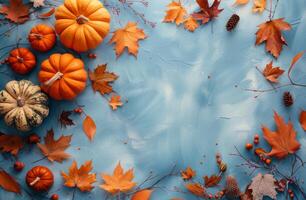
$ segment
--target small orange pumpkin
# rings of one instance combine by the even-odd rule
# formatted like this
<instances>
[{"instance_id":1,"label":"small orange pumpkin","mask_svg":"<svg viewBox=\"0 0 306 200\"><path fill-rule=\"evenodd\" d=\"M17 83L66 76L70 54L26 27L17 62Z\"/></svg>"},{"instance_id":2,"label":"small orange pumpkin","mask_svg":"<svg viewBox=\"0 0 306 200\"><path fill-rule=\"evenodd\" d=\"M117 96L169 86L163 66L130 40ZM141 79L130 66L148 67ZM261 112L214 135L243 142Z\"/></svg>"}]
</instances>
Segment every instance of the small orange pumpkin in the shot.
<instances>
[{"instance_id":1,"label":"small orange pumpkin","mask_svg":"<svg viewBox=\"0 0 306 200\"><path fill-rule=\"evenodd\" d=\"M57 33L60 37L60 41L67 47L79 52L83 52L96 47L101 43L108 33L110 28L110 16L109 12L105 9L102 3L98 0L65 0L63 5L58 7L55 13L56 22L55 23L55 29Z\"/></svg>"},{"instance_id":2,"label":"small orange pumpkin","mask_svg":"<svg viewBox=\"0 0 306 200\"><path fill-rule=\"evenodd\" d=\"M33 53L27 48L16 48L11 51L7 61L12 69L14 71L19 74L26 74L32 70L35 67L36 63L36 59Z\"/></svg>"},{"instance_id":3,"label":"small orange pumpkin","mask_svg":"<svg viewBox=\"0 0 306 200\"><path fill-rule=\"evenodd\" d=\"M80 93L84 90L86 86L87 74L86 70L84 69L84 65L83 61L75 57L71 54L65 53L67 54L61 54L55 53L57 54L52 54L49 58L42 62L40 71L38 75L39 81L41 82L43 91L47 93L53 98L57 100L69 100L73 99Z\"/></svg>"},{"instance_id":4,"label":"small orange pumpkin","mask_svg":"<svg viewBox=\"0 0 306 200\"><path fill-rule=\"evenodd\" d=\"M52 27L49 26L44 24L38 24L32 28L28 36L28 39L30 43L32 48L38 51L44 52L49 50L52 49L55 44L56 40L56 36L55 32Z\"/></svg>"},{"instance_id":5,"label":"small orange pumpkin","mask_svg":"<svg viewBox=\"0 0 306 200\"><path fill-rule=\"evenodd\" d=\"M38 192L42 192L47 191L51 188L54 182L54 176L51 170L46 167L42 166L36 166L27 172L26 178L26 182L29 187Z\"/></svg>"}]
</instances>

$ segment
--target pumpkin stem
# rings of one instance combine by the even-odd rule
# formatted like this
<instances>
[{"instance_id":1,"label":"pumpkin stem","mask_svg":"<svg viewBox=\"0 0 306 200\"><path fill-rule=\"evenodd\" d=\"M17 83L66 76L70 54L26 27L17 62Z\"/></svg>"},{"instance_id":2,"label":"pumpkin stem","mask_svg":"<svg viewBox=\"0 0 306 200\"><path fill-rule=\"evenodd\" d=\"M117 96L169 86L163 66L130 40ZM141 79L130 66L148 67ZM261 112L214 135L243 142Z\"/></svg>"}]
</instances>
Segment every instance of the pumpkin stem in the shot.
<instances>
[{"instance_id":1,"label":"pumpkin stem","mask_svg":"<svg viewBox=\"0 0 306 200\"><path fill-rule=\"evenodd\" d=\"M78 16L76 20L78 24L84 24L89 21L89 19L83 15L79 15L81 16Z\"/></svg>"},{"instance_id":2,"label":"pumpkin stem","mask_svg":"<svg viewBox=\"0 0 306 200\"><path fill-rule=\"evenodd\" d=\"M41 180L41 178L40 177L36 177L30 184L30 186L32 186L36 184L37 182Z\"/></svg>"},{"instance_id":3,"label":"pumpkin stem","mask_svg":"<svg viewBox=\"0 0 306 200\"><path fill-rule=\"evenodd\" d=\"M30 34L35 37L36 37L37 40L41 40L43 37L41 34L33 33Z\"/></svg>"},{"instance_id":4,"label":"pumpkin stem","mask_svg":"<svg viewBox=\"0 0 306 200\"><path fill-rule=\"evenodd\" d=\"M19 107L23 107L25 105L25 101L24 98L18 96L17 99L17 106Z\"/></svg>"},{"instance_id":5,"label":"pumpkin stem","mask_svg":"<svg viewBox=\"0 0 306 200\"><path fill-rule=\"evenodd\" d=\"M54 73L54 77L53 75L50 79L43 83L45 86L50 86L51 85L56 81L62 78L63 74L64 73L58 72L55 74Z\"/></svg>"},{"instance_id":6,"label":"pumpkin stem","mask_svg":"<svg viewBox=\"0 0 306 200\"><path fill-rule=\"evenodd\" d=\"M23 63L24 59L22 57L16 56L17 59L19 63Z\"/></svg>"}]
</instances>

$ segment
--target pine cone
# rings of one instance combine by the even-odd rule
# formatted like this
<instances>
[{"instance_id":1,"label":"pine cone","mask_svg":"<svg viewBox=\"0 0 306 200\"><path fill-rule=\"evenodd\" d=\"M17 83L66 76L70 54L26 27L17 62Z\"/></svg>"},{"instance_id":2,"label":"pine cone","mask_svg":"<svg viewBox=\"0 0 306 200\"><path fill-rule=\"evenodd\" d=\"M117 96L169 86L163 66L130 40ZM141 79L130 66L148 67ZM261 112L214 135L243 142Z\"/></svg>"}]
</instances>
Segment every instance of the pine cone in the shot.
<instances>
[{"instance_id":1,"label":"pine cone","mask_svg":"<svg viewBox=\"0 0 306 200\"><path fill-rule=\"evenodd\" d=\"M241 194L239 186L235 177L231 176L228 176L226 179L225 192L225 196L230 199L234 199L240 197Z\"/></svg>"},{"instance_id":2,"label":"pine cone","mask_svg":"<svg viewBox=\"0 0 306 200\"><path fill-rule=\"evenodd\" d=\"M286 91L288 92L284 92L283 97L283 101L285 106L288 107L292 105L294 101L293 98L293 97L290 92Z\"/></svg>"},{"instance_id":3,"label":"pine cone","mask_svg":"<svg viewBox=\"0 0 306 200\"><path fill-rule=\"evenodd\" d=\"M226 30L228 31L232 31L237 25L240 19L240 18L237 14L233 14L228 21L226 25Z\"/></svg>"}]
</instances>

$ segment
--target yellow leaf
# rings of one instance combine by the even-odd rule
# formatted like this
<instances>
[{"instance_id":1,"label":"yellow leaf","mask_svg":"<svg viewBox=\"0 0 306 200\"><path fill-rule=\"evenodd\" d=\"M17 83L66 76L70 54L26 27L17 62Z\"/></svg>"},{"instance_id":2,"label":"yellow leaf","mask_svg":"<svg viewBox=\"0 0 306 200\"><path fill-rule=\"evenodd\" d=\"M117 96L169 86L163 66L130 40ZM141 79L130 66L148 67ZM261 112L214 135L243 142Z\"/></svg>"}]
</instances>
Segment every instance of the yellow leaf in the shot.
<instances>
[{"instance_id":1,"label":"yellow leaf","mask_svg":"<svg viewBox=\"0 0 306 200\"><path fill-rule=\"evenodd\" d=\"M151 195L153 191L154 190L146 189L144 190L142 190L137 192L132 196L131 200L150 200Z\"/></svg>"},{"instance_id":2,"label":"yellow leaf","mask_svg":"<svg viewBox=\"0 0 306 200\"><path fill-rule=\"evenodd\" d=\"M109 104L112 108L112 110L115 110L119 107L123 105L123 103L121 101L121 97L118 95L113 95L109 101Z\"/></svg>"},{"instance_id":3,"label":"yellow leaf","mask_svg":"<svg viewBox=\"0 0 306 200\"><path fill-rule=\"evenodd\" d=\"M192 17L190 17L186 19L184 23L184 28L189 31L192 32L194 32L199 26L198 22Z\"/></svg>"},{"instance_id":4,"label":"yellow leaf","mask_svg":"<svg viewBox=\"0 0 306 200\"><path fill-rule=\"evenodd\" d=\"M87 115L83 122L83 130L86 135L90 141L92 141L96 133L96 125L93 119L88 115Z\"/></svg>"},{"instance_id":5,"label":"yellow leaf","mask_svg":"<svg viewBox=\"0 0 306 200\"><path fill-rule=\"evenodd\" d=\"M185 8L182 6L181 2L174 2L174 1L167 5L168 9L166 12L166 16L164 18L164 22L174 22L178 25L184 22L185 21L185 17L187 13Z\"/></svg>"},{"instance_id":6,"label":"yellow leaf","mask_svg":"<svg viewBox=\"0 0 306 200\"><path fill-rule=\"evenodd\" d=\"M254 0L253 9L254 14L256 12L262 13L265 9L266 7L266 0Z\"/></svg>"}]
</instances>

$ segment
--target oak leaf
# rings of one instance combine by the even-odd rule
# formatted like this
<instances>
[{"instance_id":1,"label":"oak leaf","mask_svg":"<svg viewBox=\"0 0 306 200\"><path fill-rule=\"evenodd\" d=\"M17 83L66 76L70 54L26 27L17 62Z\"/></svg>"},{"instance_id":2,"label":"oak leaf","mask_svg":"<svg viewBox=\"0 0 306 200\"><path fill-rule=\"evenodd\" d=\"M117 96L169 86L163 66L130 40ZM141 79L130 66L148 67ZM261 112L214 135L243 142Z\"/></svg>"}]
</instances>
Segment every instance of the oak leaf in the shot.
<instances>
[{"instance_id":1,"label":"oak leaf","mask_svg":"<svg viewBox=\"0 0 306 200\"><path fill-rule=\"evenodd\" d=\"M215 186L221 181L222 177L217 175L213 175L209 177L208 176L202 177L204 178L205 186L206 187L213 187Z\"/></svg>"},{"instance_id":2,"label":"oak leaf","mask_svg":"<svg viewBox=\"0 0 306 200\"><path fill-rule=\"evenodd\" d=\"M92 161L87 161L79 168L78 168L76 160L75 162L74 160L69 170L68 174L62 171L61 174L65 182L64 185L71 188L78 188L83 192L87 192L91 191L94 187L92 184L97 181L96 180L96 174L91 172L93 168L92 165Z\"/></svg>"},{"instance_id":3,"label":"oak leaf","mask_svg":"<svg viewBox=\"0 0 306 200\"><path fill-rule=\"evenodd\" d=\"M60 113L59 121L62 127L65 127L75 125L74 121L70 118L70 117L73 112L71 111L62 111L61 115Z\"/></svg>"},{"instance_id":4,"label":"oak leaf","mask_svg":"<svg viewBox=\"0 0 306 200\"><path fill-rule=\"evenodd\" d=\"M154 190L147 189L143 189L145 190L141 190L135 193L131 198L131 200L150 200L151 195L153 191Z\"/></svg>"},{"instance_id":5,"label":"oak leaf","mask_svg":"<svg viewBox=\"0 0 306 200\"><path fill-rule=\"evenodd\" d=\"M276 194L277 196L275 181L276 181L273 176L274 175L268 174L262 175L260 172L258 175L253 178L251 183L249 187L252 191L253 200L262 200L264 196L268 196L273 199L276 199Z\"/></svg>"},{"instance_id":6,"label":"oak leaf","mask_svg":"<svg viewBox=\"0 0 306 200\"><path fill-rule=\"evenodd\" d=\"M110 175L102 173L101 175L103 180L104 180L104 184L100 185L100 188L114 195L115 194L116 194L119 192L127 192L131 190L132 188L136 186L136 183L132 181L134 177L134 174L133 169L129 169L128 171L124 172L121 166L120 162L119 162L113 172L113 175Z\"/></svg>"},{"instance_id":7,"label":"oak leaf","mask_svg":"<svg viewBox=\"0 0 306 200\"><path fill-rule=\"evenodd\" d=\"M96 125L93 119L88 115L87 115L84 120L83 123L83 130L86 135L91 142L93 140L96 133Z\"/></svg>"},{"instance_id":8,"label":"oak leaf","mask_svg":"<svg viewBox=\"0 0 306 200\"><path fill-rule=\"evenodd\" d=\"M256 33L256 41L255 45L258 45L264 42L266 42L266 51L271 53L275 58L278 58L282 50L282 45L287 45L285 40L283 36L282 35L282 31L290 30L291 29L291 25L285 21L284 21L283 17L279 19L271 20L264 23L260 24L257 32Z\"/></svg>"},{"instance_id":9,"label":"oak leaf","mask_svg":"<svg viewBox=\"0 0 306 200\"><path fill-rule=\"evenodd\" d=\"M253 9L252 8L253 12L257 12L262 13L266 8L266 0L254 0Z\"/></svg>"},{"instance_id":10,"label":"oak leaf","mask_svg":"<svg viewBox=\"0 0 306 200\"><path fill-rule=\"evenodd\" d=\"M9 4L7 5L2 5L0 8L0 14L4 14L6 18L17 24L21 24L25 22L29 19L29 8L27 5L23 4L23 1L21 0L9 0Z\"/></svg>"},{"instance_id":11,"label":"oak leaf","mask_svg":"<svg viewBox=\"0 0 306 200\"><path fill-rule=\"evenodd\" d=\"M104 65L100 65L92 72L93 71L89 71L89 77L92 83L92 87L94 91L99 91L102 95L111 93L113 90L112 86L109 84L115 81L118 77L115 73L109 72L106 70L107 66L107 64L102 64Z\"/></svg>"},{"instance_id":12,"label":"oak leaf","mask_svg":"<svg viewBox=\"0 0 306 200\"><path fill-rule=\"evenodd\" d=\"M278 158L279 159L285 158L288 154L292 154L296 152L300 148L300 144L296 139L296 132L293 127L292 123L289 121L287 125L284 120L281 116L279 116L277 112L274 112L274 118L276 125L277 129L278 130L274 132L265 126L262 126L262 129L265 140L271 145L272 149L269 153L266 154L269 156L274 156Z\"/></svg>"},{"instance_id":13,"label":"oak leaf","mask_svg":"<svg viewBox=\"0 0 306 200\"><path fill-rule=\"evenodd\" d=\"M196 0L201 9L201 11L196 13L193 13L192 16L195 20L199 20L202 21L202 24L205 24L217 17L223 10L224 9L219 9L219 7L221 0L214 0L213 4L210 7L208 1L209 0Z\"/></svg>"},{"instance_id":14,"label":"oak leaf","mask_svg":"<svg viewBox=\"0 0 306 200\"><path fill-rule=\"evenodd\" d=\"M126 26L123 28L118 29L114 32L112 37L109 43L111 43L109 44L115 43L115 47L114 48L116 53L117 59L124 51L126 47L128 51L128 52L136 57L137 57L139 46L138 42L141 40L145 39L147 36L143 30L144 29L140 29L137 27L137 23L133 22L128 22Z\"/></svg>"},{"instance_id":15,"label":"oak leaf","mask_svg":"<svg viewBox=\"0 0 306 200\"><path fill-rule=\"evenodd\" d=\"M197 183L189 183L185 185L186 188L189 192L198 197L201 197L206 198L206 191L205 189L201 184Z\"/></svg>"},{"instance_id":16,"label":"oak leaf","mask_svg":"<svg viewBox=\"0 0 306 200\"><path fill-rule=\"evenodd\" d=\"M9 174L5 171L4 170L0 170L0 187L1 187L5 190L11 192L17 193L21 193L21 188L18 182Z\"/></svg>"},{"instance_id":17,"label":"oak leaf","mask_svg":"<svg viewBox=\"0 0 306 200\"><path fill-rule=\"evenodd\" d=\"M164 18L164 22L175 22L177 26L178 25L182 23L184 23L186 15L187 15L187 11L186 10L182 5L180 1L178 2L172 1L171 3L167 5L167 9L168 8L166 12L166 16Z\"/></svg>"},{"instance_id":18,"label":"oak leaf","mask_svg":"<svg viewBox=\"0 0 306 200\"><path fill-rule=\"evenodd\" d=\"M199 26L198 22L191 16L187 18L184 23L184 28L189 31L192 32L194 32Z\"/></svg>"},{"instance_id":19,"label":"oak leaf","mask_svg":"<svg viewBox=\"0 0 306 200\"><path fill-rule=\"evenodd\" d=\"M250 1L248 0L236 0L234 4L239 5L243 5L248 3Z\"/></svg>"},{"instance_id":20,"label":"oak leaf","mask_svg":"<svg viewBox=\"0 0 306 200\"><path fill-rule=\"evenodd\" d=\"M60 163L64 160L68 159L70 156L71 155L65 152L65 151L70 145L72 135L64 136L65 135L60 136L56 141L54 138L54 133L53 129L52 129L48 131L46 137L45 135L44 140L45 144L38 143L37 145L45 157L47 157L49 161L53 162L56 161Z\"/></svg>"},{"instance_id":21,"label":"oak leaf","mask_svg":"<svg viewBox=\"0 0 306 200\"><path fill-rule=\"evenodd\" d=\"M181 171L181 176L183 180L189 180L195 177L196 176L196 172L190 167L187 167L185 170Z\"/></svg>"},{"instance_id":22,"label":"oak leaf","mask_svg":"<svg viewBox=\"0 0 306 200\"><path fill-rule=\"evenodd\" d=\"M117 108L122 106L123 104L121 100L121 97L118 95L115 95L111 96L111 97L109 101L109 105L111 106L112 110L116 110Z\"/></svg>"},{"instance_id":23,"label":"oak leaf","mask_svg":"<svg viewBox=\"0 0 306 200\"><path fill-rule=\"evenodd\" d=\"M282 75L284 72L284 70L279 67L274 67L273 65L273 61L272 61L268 64L267 64L265 68L262 73L263 73L264 77L269 81L273 83L277 83L278 81L278 77Z\"/></svg>"},{"instance_id":24,"label":"oak leaf","mask_svg":"<svg viewBox=\"0 0 306 200\"><path fill-rule=\"evenodd\" d=\"M302 110L300 114L299 121L304 131L306 131L306 111Z\"/></svg>"},{"instance_id":25,"label":"oak leaf","mask_svg":"<svg viewBox=\"0 0 306 200\"><path fill-rule=\"evenodd\" d=\"M21 148L22 149L24 147L24 143L23 139L19 136L15 135L7 135L0 133L0 150L3 152L9 153L15 156L17 156Z\"/></svg>"}]
</instances>

